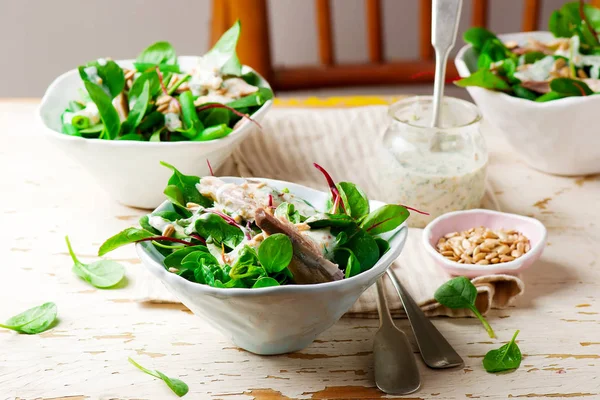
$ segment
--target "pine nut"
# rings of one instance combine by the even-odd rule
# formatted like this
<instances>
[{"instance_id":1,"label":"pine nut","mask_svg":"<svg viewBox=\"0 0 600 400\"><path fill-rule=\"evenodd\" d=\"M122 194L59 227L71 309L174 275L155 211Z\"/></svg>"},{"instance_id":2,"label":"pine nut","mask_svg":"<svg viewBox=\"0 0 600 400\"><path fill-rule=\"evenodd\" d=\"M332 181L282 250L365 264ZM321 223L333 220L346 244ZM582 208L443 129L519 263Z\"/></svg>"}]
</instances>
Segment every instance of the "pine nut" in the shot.
<instances>
[{"instance_id":1,"label":"pine nut","mask_svg":"<svg viewBox=\"0 0 600 400\"><path fill-rule=\"evenodd\" d=\"M164 228L162 235L166 237L170 237L175 233L175 229L173 225L171 223Z\"/></svg>"}]
</instances>

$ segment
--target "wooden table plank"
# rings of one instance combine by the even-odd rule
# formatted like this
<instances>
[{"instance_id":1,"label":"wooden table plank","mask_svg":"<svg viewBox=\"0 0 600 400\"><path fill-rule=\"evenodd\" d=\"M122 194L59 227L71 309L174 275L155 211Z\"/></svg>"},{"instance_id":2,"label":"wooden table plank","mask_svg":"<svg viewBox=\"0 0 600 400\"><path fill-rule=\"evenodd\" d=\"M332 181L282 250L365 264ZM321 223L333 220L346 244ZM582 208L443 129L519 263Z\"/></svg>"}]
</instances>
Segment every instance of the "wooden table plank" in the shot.
<instances>
[{"instance_id":1,"label":"wooden table plank","mask_svg":"<svg viewBox=\"0 0 600 400\"><path fill-rule=\"evenodd\" d=\"M116 204L91 179L88 173L40 137L33 115L36 103L4 102L0 104L0 169L3 175L0 202L0 320L41 302L52 301L58 304L60 321L53 330L33 337L0 330L0 399L26 398L156 399L175 398L164 385L132 368L126 359L129 355L146 366L155 368L189 383L191 399L253 399L297 398L368 399L384 396L374 388L371 341L379 323L375 320L343 319L302 352L281 356L257 356L236 348L207 323L178 305L141 305L129 300L135 291L140 264L132 247L120 249L111 256L125 264L129 282L125 288L101 291L84 284L70 270L71 264L63 240L67 233L82 260L92 260L98 245L109 235L134 223L143 212ZM487 140L491 152L489 177L504 210L538 217L549 229L549 245L540 262L525 273L526 291L513 308L492 311L489 318L500 338L508 340L516 328L521 330L518 341L525 356L521 368L509 374L486 374L481 365L482 356L501 342L489 340L476 319L434 319L435 323L466 361L465 368L434 372L418 360L423 377L423 389L409 397L417 399L513 398L600 398L600 382L597 378L600 355L599 251L600 229L597 207L600 202L600 177L568 178L545 175L525 167L508 149L501 138L489 134ZM410 331L407 320L397 321L400 328ZM276 108L268 118L277 118Z\"/></svg>"}]
</instances>

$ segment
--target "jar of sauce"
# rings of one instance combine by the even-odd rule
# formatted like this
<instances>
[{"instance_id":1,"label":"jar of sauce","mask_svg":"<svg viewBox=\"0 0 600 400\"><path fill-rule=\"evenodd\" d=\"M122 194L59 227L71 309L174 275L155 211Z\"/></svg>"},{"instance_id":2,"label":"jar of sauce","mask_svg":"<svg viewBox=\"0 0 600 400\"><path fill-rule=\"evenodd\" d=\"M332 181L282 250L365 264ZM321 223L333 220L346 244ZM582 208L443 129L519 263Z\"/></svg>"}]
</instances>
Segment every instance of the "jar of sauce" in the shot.
<instances>
[{"instance_id":1,"label":"jar of sauce","mask_svg":"<svg viewBox=\"0 0 600 400\"><path fill-rule=\"evenodd\" d=\"M384 134L381 160L385 180L384 201L408 206L430 213L426 216L412 211L408 222L409 226L423 227L433 219L447 212L480 207L485 191L486 171L488 156L484 140L480 130L481 116L477 107L472 103L456 98L444 97L440 127L431 128L433 105L432 96L418 96L401 100L390 106L388 114L389 118L388 126Z\"/></svg>"}]
</instances>

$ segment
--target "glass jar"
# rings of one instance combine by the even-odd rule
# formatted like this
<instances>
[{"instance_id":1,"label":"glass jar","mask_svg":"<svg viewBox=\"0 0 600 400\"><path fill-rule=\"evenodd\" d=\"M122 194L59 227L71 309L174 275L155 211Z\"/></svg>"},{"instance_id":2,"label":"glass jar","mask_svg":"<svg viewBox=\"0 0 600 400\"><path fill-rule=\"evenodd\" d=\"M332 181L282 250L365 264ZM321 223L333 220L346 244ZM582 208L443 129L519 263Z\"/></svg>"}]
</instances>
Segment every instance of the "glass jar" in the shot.
<instances>
[{"instance_id":1,"label":"glass jar","mask_svg":"<svg viewBox=\"0 0 600 400\"><path fill-rule=\"evenodd\" d=\"M443 103L440 127L434 128L430 126L432 119L433 101L431 96L417 96L398 101L389 107L389 123L383 137L383 154L379 162L383 162L386 187L384 201L409 206L428 213L428 216L413 211L408 221L409 226L422 227L438 216L448 212L480 207L485 191L485 184L488 155L484 140L480 131L481 117L478 109L474 104L457 98L445 97Z\"/></svg>"}]
</instances>

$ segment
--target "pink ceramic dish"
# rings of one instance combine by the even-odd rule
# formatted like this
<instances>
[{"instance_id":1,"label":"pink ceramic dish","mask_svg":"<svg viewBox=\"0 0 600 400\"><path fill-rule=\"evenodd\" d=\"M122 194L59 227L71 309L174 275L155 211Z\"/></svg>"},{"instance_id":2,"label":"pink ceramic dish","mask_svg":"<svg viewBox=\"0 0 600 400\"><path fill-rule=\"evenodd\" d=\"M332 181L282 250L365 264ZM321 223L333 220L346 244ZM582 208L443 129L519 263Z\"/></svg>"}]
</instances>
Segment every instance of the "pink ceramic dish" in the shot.
<instances>
[{"instance_id":1,"label":"pink ceramic dish","mask_svg":"<svg viewBox=\"0 0 600 400\"><path fill-rule=\"evenodd\" d=\"M509 274L516 275L526 269L540 257L546 244L547 231L544 225L536 219L514 214L482 209L473 209L475 210L459 211L445 214L435 219L424 229L422 243L428 253L438 265L452 275L465 276L471 278L483 275L496 274ZM436 246L439 238L450 232L463 231L479 226L483 226L492 229L513 229L524 234L530 240L531 250L522 256L510 262L486 265L462 264L449 260L436 251Z\"/></svg>"}]
</instances>

